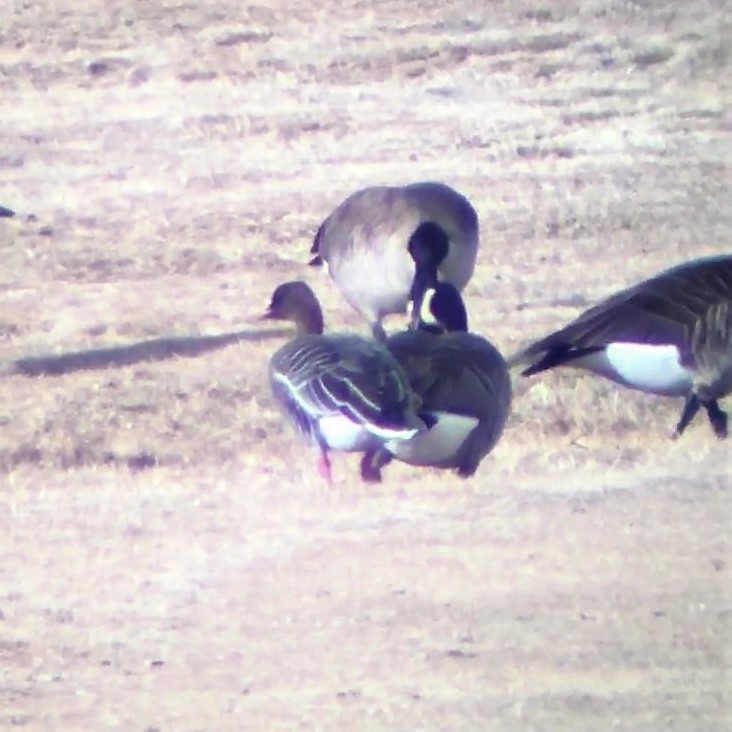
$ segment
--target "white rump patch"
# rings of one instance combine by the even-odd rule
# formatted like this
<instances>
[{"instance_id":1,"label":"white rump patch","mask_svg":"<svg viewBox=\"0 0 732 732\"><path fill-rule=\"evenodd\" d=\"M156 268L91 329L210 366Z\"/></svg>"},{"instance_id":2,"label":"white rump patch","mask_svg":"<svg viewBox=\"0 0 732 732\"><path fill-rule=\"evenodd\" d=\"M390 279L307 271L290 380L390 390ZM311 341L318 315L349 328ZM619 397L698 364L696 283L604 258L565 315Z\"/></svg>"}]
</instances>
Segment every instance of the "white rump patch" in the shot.
<instances>
[{"instance_id":1,"label":"white rump patch","mask_svg":"<svg viewBox=\"0 0 732 732\"><path fill-rule=\"evenodd\" d=\"M421 432L409 440L400 442L392 441L386 443L385 447L398 459L411 464L428 466L441 464L454 456L462 444L479 422L478 418L457 415L447 412L438 411L430 413L438 420L428 431Z\"/></svg>"},{"instance_id":2,"label":"white rump patch","mask_svg":"<svg viewBox=\"0 0 732 732\"><path fill-rule=\"evenodd\" d=\"M615 342L608 345L605 349L576 360L574 364L595 372L626 386L646 392L662 395L675 396L685 396L693 386L693 371L681 365L679 350L675 345L655 345L621 342Z\"/></svg>"}]
</instances>

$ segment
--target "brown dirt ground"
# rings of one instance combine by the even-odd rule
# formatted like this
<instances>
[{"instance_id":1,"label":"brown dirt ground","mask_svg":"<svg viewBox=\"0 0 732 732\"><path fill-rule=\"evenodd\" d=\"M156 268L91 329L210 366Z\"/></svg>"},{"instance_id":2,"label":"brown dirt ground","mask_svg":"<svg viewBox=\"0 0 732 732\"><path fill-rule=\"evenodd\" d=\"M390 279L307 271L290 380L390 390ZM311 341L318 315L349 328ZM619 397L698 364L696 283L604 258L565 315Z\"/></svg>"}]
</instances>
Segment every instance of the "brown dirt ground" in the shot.
<instances>
[{"instance_id":1,"label":"brown dirt ground","mask_svg":"<svg viewBox=\"0 0 732 732\"><path fill-rule=\"evenodd\" d=\"M318 289L333 328L367 329L323 276L304 266L316 226L345 195L365 185L439 178L468 194L482 217L482 248L475 277L466 291L473 327L506 352L566 320L597 298L680 260L730 249L732 10L723 2L467 2L461 1L205 3L91 1L85 4L26 1L4 11L0 34L0 202L19 212L15 220L0 219L0 548L0 726L40 730L616 730L732 730L732 460L701 418L677 444L668 439L680 406L567 371L516 385L514 413L501 443L472 480L393 464L380 487L358 483L355 456L335 456L333 490L318 481L311 456L280 421L265 385L267 357L287 335L253 322L279 280L305 277Z\"/></svg>"}]
</instances>

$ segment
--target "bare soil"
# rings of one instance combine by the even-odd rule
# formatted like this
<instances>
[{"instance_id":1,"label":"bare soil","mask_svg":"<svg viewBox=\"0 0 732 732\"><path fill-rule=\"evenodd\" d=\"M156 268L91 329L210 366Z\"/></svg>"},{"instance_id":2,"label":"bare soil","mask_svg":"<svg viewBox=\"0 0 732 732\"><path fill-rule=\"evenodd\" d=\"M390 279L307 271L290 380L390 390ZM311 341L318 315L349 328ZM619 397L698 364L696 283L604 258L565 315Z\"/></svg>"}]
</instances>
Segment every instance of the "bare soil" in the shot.
<instances>
[{"instance_id":1,"label":"bare soil","mask_svg":"<svg viewBox=\"0 0 732 732\"><path fill-rule=\"evenodd\" d=\"M316 226L348 193L367 185L434 179L453 185L471 198L481 217L481 253L466 294L472 327L507 353L572 317L600 297L681 260L731 250L732 9L727 2L487 2L445 1L213 3L92 0L84 4L25 1L4 8L0 33L0 203L18 212L0 223L0 726L37 730L573 730L732 730L732 481L729 443L719 442L701 417L677 443L668 439L681 406L568 370L516 382L513 415L502 440L471 480L394 463L378 487L359 483L356 456L334 456L335 488L321 483L313 458L275 411L266 383L267 359L289 334L256 321L278 282L308 279L322 299L330 328L368 330L323 274L305 266Z\"/></svg>"}]
</instances>

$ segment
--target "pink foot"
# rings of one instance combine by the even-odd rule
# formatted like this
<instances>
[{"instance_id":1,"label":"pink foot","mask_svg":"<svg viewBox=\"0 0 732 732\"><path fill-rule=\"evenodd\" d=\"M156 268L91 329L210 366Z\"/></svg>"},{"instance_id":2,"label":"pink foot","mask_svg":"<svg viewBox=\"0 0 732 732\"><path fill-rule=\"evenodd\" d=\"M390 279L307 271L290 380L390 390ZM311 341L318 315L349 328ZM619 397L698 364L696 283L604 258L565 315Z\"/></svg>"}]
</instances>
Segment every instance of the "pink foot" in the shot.
<instances>
[{"instance_id":1,"label":"pink foot","mask_svg":"<svg viewBox=\"0 0 732 732\"><path fill-rule=\"evenodd\" d=\"M329 485L333 485L333 482L331 470L331 465L328 454L324 449L320 453L318 460L318 473L326 480Z\"/></svg>"}]
</instances>

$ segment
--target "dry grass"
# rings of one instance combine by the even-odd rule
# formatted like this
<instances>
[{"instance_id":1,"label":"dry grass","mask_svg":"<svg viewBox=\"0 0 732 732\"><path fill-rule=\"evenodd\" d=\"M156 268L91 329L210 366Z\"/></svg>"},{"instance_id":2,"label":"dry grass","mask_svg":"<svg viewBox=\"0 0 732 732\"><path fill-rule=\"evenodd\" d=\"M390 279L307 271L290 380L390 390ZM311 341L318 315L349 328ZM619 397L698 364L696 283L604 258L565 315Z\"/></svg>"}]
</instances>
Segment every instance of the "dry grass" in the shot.
<instances>
[{"instance_id":1,"label":"dry grass","mask_svg":"<svg viewBox=\"0 0 732 732\"><path fill-rule=\"evenodd\" d=\"M677 261L730 249L730 107L732 31L722 3L526 2L346 4L98 2L81 9L29 1L6 15L1 32L0 203L18 211L15 220L0 218L0 484L5 552L0 567L0 723L33 729L241 730L287 729L728 730L732 719L729 673L732 610L729 451L700 419L677 444L667 439L680 407L568 372L516 384L515 410L504 438L471 481L393 464L380 487L361 486L353 456L335 458L336 490L320 485L309 456L277 417L264 381L268 356L287 335L255 322L279 280L306 277L321 295L332 327L367 330L329 283L304 266L316 225L346 194L366 184L441 179L467 193L481 215L483 245L476 275L466 291L473 327L506 351L570 318L594 299Z\"/></svg>"}]
</instances>

